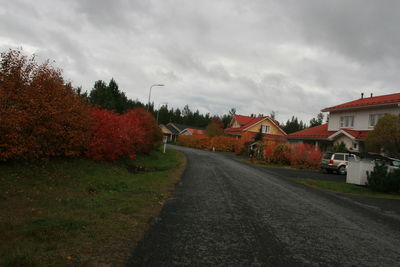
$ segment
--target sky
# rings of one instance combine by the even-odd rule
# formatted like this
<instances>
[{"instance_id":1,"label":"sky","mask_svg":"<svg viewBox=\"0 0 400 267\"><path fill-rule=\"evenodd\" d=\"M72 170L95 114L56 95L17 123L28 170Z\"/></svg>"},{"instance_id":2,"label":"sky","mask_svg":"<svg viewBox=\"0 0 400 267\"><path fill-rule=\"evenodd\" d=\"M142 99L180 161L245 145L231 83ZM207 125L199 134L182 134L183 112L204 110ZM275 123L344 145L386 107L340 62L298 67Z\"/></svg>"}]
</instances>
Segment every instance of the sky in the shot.
<instances>
[{"instance_id":1,"label":"sky","mask_svg":"<svg viewBox=\"0 0 400 267\"><path fill-rule=\"evenodd\" d=\"M167 102L169 107L180 108L187 104L193 110L221 115L233 108L241 115L276 113L276 117L281 123L294 116L307 122L318 114L323 108L358 99L361 93L379 95L399 92L400 78L400 0L337 0L333 1L309 0L282 0L278 1L260 0L148 0L70 0L66 1L50 0L0 0L0 51L22 47L27 55L35 53L39 61L51 59L56 67L63 69L64 78L90 92L96 80L108 81L113 77L129 98L147 102L150 86L154 84L166 84L162 87L153 87L152 98L156 107Z\"/></svg>"}]
</instances>

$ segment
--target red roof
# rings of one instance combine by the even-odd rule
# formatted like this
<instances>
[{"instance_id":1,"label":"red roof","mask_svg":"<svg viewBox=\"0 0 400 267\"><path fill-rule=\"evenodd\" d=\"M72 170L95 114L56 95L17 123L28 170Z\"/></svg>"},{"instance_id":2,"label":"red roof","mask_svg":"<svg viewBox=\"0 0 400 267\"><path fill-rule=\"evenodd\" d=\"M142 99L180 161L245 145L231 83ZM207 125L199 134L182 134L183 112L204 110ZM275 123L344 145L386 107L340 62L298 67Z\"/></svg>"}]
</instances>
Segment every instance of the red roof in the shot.
<instances>
[{"instance_id":1,"label":"red roof","mask_svg":"<svg viewBox=\"0 0 400 267\"><path fill-rule=\"evenodd\" d=\"M344 131L355 137L357 139L361 140L365 139L368 135L369 131L359 131L348 129L341 129Z\"/></svg>"},{"instance_id":2,"label":"red roof","mask_svg":"<svg viewBox=\"0 0 400 267\"><path fill-rule=\"evenodd\" d=\"M289 134L286 137L289 139L328 139L328 137L338 132L338 131L328 131L328 123L320 125L300 131ZM345 128L338 130L342 130L346 132L352 136L356 139L361 140L365 139L368 135L369 131L359 131L348 129L343 129Z\"/></svg>"},{"instance_id":3,"label":"red roof","mask_svg":"<svg viewBox=\"0 0 400 267\"><path fill-rule=\"evenodd\" d=\"M352 101L342 104L326 108L322 110L324 112L336 110L341 109L360 107L373 105L377 105L395 103L400 103L400 93L397 93L393 94L386 95L371 97L367 97Z\"/></svg>"},{"instance_id":4,"label":"red roof","mask_svg":"<svg viewBox=\"0 0 400 267\"><path fill-rule=\"evenodd\" d=\"M194 135L204 135L204 131L199 129L188 128L184 129L187 130L191 132L193 136Z\"/></svg>"},{"instance_id":5,"label":"red roof","mask_svg":"<svg viewBox=\"0 0 400 267\"><path fill-rule=\"evenodd\" d=\"M244 129L248 128L253 125L265 119L268 119L274 123L283 133L285 132L281 129L280 129L279 124L277 121L273 120L267 116L254 117L250 116L236 115L235 114L233 119L240 125L240 127L232 128L234 127L226 128L225 131L232 134L238 133L236 134L240 134Z\"/></svg>"},{"instance_id":6,"label":"red roof","mask_svg":"<svg viewBox=\"0 0 400 267\"><path fill-rule=\"evenodd\" d=\"M282 141L286 141L286 136L270 134L263 133L263 135L262 133L264 139L269 139ZM253 132L249 132L253 137L257 135L257 133Z\"/></svg>"},{"instance_id":7,"label":"red roof","mask_svg":"<svg viewBox=\"0 0 400 267\"><path fill-rule=\"evenodd\" d=\"M292 133L287 135L287 138L291 138L310 139L325 139L336 132L337 131L328 131L328 123L326 123L321 125L310 128L300 131Z\"/></svg>"}]
</instances>

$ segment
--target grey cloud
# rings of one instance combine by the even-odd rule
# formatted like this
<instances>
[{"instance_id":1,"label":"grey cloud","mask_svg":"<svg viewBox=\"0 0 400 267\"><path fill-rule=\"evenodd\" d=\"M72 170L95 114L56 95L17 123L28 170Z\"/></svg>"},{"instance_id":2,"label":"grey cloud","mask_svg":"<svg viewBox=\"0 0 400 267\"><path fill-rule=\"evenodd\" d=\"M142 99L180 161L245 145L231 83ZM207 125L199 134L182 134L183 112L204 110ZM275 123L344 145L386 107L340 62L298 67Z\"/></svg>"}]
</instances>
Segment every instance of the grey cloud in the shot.
<instances>
[{"instance_id":1,"label":"grey cloud","mask_svg":"<svg viewBox=\"0 0 400 267\"><path fill-rule=\"evenodd\" d=\"M129 97L147 102L148 88L155 83L165 83L166 87L154 89L152 100L157 104L168 101L169 106L182 108L186 104L195 109L219 115L234 107L243 114L278 112L278 119L283 121L295 115L306 121L317 114L322 108L354 99L361 92L379 94L398 92L400 55L398 49L400 42L397 26L400 20L397 14L400 3L391 0L379 1L319 1L315 0L297 1L293 0L273 1L266 0L244 1L223 0L219 1L153 0L146 1L136 0L96 1L92 0L54 1L12 1L0 0L0 46L3 50L8 46L24 46L34 48L40 59L49 58L56 61L56 65L64 69L65 77L89 90L97 79L108 80L113 76Z\"/></svg>"}]
</instances>

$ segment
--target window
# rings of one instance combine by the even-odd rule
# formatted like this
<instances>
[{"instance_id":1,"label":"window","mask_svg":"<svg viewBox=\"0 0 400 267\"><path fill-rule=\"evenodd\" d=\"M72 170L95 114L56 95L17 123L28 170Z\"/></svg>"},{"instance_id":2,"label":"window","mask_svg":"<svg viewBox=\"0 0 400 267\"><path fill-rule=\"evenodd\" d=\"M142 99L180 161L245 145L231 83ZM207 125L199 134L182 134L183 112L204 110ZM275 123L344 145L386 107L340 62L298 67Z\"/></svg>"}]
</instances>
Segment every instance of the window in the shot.
<instances>
[{"instance_id":1,"label":"window","mask_svg":"<svg viewBox=\"0 0 400 267\"><path fill-rule=\"evenodd\" d=\"M370 127L374 127L377 123L379 119L383 117L386 114L371 114L369 120L369 125Z\"/></svg>"},{"instance_id":2,"label":"window","mask_svg":"<svg viewBox=\"0 0 400 267\"><path fill-rule=\"evenodd\" d=\"M340 127L343 128L350 128L354 127L354 116L341 116L340 119Z\"/></svg>"},{"instance_id":3,"label":"window","mask_svg":"<svg viewBox=\"0 0 400 267\"><path fill-rule=\"evenodd\" d=\"M268 125L261 125L261 132L264 133L269 133L270 131L270 126Z\"/></svg>"},{"instance_id":4,"label":"window","mask_svg":"<svg viewBox=\"0 0 400 267\"><path fill-rule=\"evenodd\" d=\"M358 149L358 143L353 143L353 149Z\"/></svg>"},{"instance_id":5,"label":"window","mask_svg":"<svg viewBox=\"0 0 400 267\"><path fill-rule=\"evenodd\" d=\"M344 158L344 154L335 154L334 159L337 160L342 160L343 162Z\"/></svg>"}]
</instances>

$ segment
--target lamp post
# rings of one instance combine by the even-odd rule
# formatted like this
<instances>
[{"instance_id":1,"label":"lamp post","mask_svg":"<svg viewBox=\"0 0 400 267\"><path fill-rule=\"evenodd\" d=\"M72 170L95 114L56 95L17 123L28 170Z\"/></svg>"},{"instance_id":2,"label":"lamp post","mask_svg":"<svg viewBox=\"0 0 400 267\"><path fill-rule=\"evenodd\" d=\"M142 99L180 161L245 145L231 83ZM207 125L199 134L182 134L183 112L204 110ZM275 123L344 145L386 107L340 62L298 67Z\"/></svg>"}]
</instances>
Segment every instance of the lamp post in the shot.
<instances>
[{"instance_id":1,"label":"lamp post","mask_svg":"<svg viewBox=\"0 0 400 267\"><path fill-rule=\"evenodd\" d=\"M160 105L166 105L169 103L165 102L164 103L160 103L158 106L158 108L156 120L157 124L158 124L159 113L160 109Z\"/></svg>"},{"instance_id":2,"label":"lamp post","mask_svg":"<svg viewBox=\"0 0 400 267\"><path fill-rule=\"evenodd\" d=\"M164 86L164 84L154 84L150 87L149 91L148 106L147 111L149 111L150 105L151 91L152 87L157 86Z\"/></svg>"}]
</instances>

